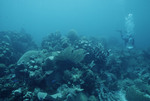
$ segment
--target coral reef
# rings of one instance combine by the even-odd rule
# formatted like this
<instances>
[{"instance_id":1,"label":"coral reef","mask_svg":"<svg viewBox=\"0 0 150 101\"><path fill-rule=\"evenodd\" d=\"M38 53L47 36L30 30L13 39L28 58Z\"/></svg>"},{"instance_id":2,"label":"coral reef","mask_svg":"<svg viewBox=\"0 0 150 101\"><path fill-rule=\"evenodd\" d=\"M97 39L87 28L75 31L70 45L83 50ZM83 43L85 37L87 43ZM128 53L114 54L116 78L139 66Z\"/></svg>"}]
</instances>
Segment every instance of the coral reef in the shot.
<instances>
[{"instance_id":1,"label":"coral reef","mask_svg":"<svg viewBox=\"0 0 150 101\"><path fill-rule=\"evenodd\" d=\"M76 30L75 29L71 29L68 33L67 36L71 43L73 43L78 40L79 40L79 37Z\"/></svg>"},{"instance_id":2,"label":"coral reef","mask_svg":"<svg viewBox=\"0 0 150 101\"><path fill-rule=\"evenodd\" d=\"M20 33L8 32L0 32L0 85L0 101L149 101L150 91L150 81L149 77L150 67L149 68L150 61L149 56L150 52L146 50L139 50L135 49L129 50L124 50L113 47L114 48L109 49L106 44L102 39L98 39L91 37L78 37L77 32L72 29L67 35L63 35L59 32L52 33L42 40L41 48L37 50L37 48L29 35L24 34Z\"/></svg>"},{"instance_id":3,"label":"coral reef","mask_svg":"<svg viewBox=\"0 0 150 101\"><path fill-rule=\"evenodd\" d=\"M31 36L29 34L16 32L12 32L2 31L4 32L0 32L0 63L2 63L6 65L13 64L11 63L16 63L16 62L20 57L25 52L31 49L37 49L37 46L36 45L32 40Z\"/></svg>"}]
</instances>

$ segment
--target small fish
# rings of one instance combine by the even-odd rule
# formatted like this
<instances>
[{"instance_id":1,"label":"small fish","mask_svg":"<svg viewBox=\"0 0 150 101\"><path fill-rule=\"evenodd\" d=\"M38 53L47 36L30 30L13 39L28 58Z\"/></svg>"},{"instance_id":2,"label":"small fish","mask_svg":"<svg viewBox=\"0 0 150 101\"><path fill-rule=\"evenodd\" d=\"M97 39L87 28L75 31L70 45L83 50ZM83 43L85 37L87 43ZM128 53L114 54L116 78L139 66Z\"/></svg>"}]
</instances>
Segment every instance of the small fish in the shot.
<instances>
[{"instance_id":1,"label":"small fish","mask_svg":"<svg viewBox=\"0 0 150 101\"><path fill-rule=\"evenodd\" d=\"M50 81L53 83L54 83L57 81L55 80Z\"/></svg>"},{"instance_id":2,"label":"small fish","mask_svg":"<svg viewBox=\"0 0 150 101\"><path fill-rule=\"evenodd\" d=\"M15 79L13 80L11 81L15 83L19 82L17 79Z\"/></svg>"}]
</instances>

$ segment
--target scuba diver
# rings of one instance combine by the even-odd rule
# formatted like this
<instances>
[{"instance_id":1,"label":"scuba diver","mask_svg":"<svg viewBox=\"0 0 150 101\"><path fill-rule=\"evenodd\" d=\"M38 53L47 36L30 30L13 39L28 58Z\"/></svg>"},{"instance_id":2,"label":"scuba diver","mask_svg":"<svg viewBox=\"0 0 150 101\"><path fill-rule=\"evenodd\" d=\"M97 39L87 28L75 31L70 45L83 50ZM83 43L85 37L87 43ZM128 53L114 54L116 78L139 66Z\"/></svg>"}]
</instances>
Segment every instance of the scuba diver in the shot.
<instances>
[{"instance_id":1,"label":"scuba diver","mask_svg":"<svg viewBox=\"0 0 150 101\"><path fill-rule=\"evenodd\" d=\"M134 47L134 39L132 34L129 34L125 33L121 30L117 30L120 34L123 41L124 41L126 48L131 49L135 48Z\"/></svg>"},{"instance_id":2,"label":"scuba diver","mask_svg":"<svg viewBox=\"0 0 150 101\"><path fill-rule=\"evenodd\" d=\"M134 39L133 34L134 36L134 27L133 14L131 13L130 12L126 18L125 16L125 27L126 29L124 33L122 30L117 30L117 33L118 31L121 35L122 40L124 40L126 48L129 49L133 49L134 45Z\"/></svg>"}]
</instances>

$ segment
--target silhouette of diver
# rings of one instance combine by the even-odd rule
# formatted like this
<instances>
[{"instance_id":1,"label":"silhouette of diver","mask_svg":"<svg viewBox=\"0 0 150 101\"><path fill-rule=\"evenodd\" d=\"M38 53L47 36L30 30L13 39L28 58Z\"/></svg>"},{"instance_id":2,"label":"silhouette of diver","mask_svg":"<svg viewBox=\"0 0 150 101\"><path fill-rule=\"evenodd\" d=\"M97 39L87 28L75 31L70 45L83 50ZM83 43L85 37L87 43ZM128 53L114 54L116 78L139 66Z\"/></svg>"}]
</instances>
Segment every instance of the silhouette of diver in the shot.
<instances>
[{"instance_id":1,"label":"silhouette of diver","mask_svg":"<svg viewBox=\"0 0 150 101\"><path fill-rule=\"evenodd\" d=\"M132 34L129 34L125 33L121 30L117 30L121 35L122 40L124 40L125 45L128 49L132 49L134 46L134 39Z\"/></svg>"}]
</instances>

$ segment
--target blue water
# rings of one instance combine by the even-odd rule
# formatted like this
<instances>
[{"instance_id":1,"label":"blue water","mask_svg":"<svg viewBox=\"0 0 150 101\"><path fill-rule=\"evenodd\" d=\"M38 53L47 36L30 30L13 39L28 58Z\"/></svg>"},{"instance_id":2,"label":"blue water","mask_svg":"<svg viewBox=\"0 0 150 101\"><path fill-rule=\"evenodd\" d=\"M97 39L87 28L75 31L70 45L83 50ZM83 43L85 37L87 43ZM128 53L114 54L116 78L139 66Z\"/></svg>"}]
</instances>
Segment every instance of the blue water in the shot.
<instances>
[{"instance_id":1,"label":"blue water","mask_svg":"<svg viewBox=\"0 0 150 101\"><path fill-rule=\"evenodd\" d=\"M121 43L122 41L119 34L115 31L119 29L124 30L125 30L125 18L129 13L133 13L135 28L134 27L135 36L134 34L135 39L135 43L137 48L146 48L148 47L150 43L149 38L150 40L150 27L149 29L150 23L150 8L149 3L150 5L150 0L0 0L0 31L19 31L23 28L29 33L33 36L34 40L38 43L43 39L41 38L52 32L59 31L63 34L65 34L71 29L76 29L80 35L90 35L102 37L109 39L109 37L113 37L117 38Z\"/></svg>"}]
</instances>

